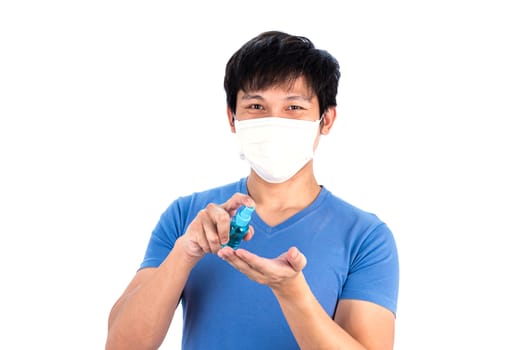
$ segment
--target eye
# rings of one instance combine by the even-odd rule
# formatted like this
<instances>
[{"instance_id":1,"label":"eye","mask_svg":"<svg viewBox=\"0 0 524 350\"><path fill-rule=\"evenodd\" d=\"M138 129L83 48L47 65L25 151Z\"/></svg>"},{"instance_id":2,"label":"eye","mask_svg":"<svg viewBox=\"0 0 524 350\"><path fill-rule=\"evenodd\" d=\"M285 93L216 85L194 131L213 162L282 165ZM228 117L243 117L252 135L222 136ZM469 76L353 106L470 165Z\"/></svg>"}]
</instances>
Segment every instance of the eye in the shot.
<instances>
[{"instance_id":1,"label":"eye","mask_svg":"<svg viewBox=\"0 0 524 350\"><path fill-rule=\"evenodd\" d=\"M252 104L248 106L248 109L261 110L263 109L263 106L259 104Z\"/></svg>"},{"instance_id":2,"label":"eye","mask_svg":"<svg viewBox=\"0 0 524 350\"><path fill-rule=\"evenodd\" d=\"M304 108L300 106L296 105L292 105L288 107L288 110L303 110Z\"/></svg>"}]
</instances>

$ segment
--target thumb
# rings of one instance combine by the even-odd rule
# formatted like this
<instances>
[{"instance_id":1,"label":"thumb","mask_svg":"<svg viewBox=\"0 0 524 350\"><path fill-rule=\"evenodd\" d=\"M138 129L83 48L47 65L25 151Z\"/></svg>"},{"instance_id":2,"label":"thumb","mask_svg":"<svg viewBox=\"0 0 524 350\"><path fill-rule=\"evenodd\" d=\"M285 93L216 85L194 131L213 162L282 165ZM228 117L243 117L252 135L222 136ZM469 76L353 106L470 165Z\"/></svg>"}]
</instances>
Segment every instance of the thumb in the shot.
<instances>
[{"instance_id":1,"label":"thumb","mask_svg":"<svg viewBox=\"0 0 524 350\"><path fill-rule=\"evenodd\" d=\"M291 247L288 251L286 255L286 258L291 267L297 272L299 272L306 266L307 262L305 255L300 252L296 247Z\"/></svg>"},{"instance_id":2,"label":"thumb","mask_svg":"<svg viewBox=\"0 0 524 350\"><path fill-rule=\"evenodd\" d=\"M236 193L225 202L220 206L225 210L231 215L235 213L237 209L243 205L246 206L254 207L255 203L253 199L248 195L240 193Z\"/></svg>"}]
</instances>

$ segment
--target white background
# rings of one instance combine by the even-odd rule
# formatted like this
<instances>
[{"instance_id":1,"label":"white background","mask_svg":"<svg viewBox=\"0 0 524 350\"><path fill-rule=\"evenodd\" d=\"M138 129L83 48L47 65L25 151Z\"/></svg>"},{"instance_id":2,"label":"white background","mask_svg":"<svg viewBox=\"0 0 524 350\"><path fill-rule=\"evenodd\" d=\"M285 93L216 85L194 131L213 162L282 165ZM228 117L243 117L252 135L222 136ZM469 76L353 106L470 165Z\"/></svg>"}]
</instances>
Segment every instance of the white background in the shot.
<instances>
[{"instance_id":1,"label":"white background","mask_svg":"<svg viewBox=\"0 0 524 350\"><path fill-rule=\"evenodd\" d=\"M264 30L278 29L309 37L318 47L329 50L341 63L338 118L332 133L321 141L315 165L320 183L355 205L378 214L394 230L400 254L401 280L397 322L396 349L523 349L522 326L523 300L523 186L524 14L515 1L245 1L176 2L172 1L10 1L0 3L0 349L103 349L108 312L141 262L149 236L162 211L178 196L236 180L247 174L247 166L237 158L235 139L227 126L222 78L227 58L246 41ZM179 349L181 322L178 313L162 349Z\"/></svg>"}]
</instances>

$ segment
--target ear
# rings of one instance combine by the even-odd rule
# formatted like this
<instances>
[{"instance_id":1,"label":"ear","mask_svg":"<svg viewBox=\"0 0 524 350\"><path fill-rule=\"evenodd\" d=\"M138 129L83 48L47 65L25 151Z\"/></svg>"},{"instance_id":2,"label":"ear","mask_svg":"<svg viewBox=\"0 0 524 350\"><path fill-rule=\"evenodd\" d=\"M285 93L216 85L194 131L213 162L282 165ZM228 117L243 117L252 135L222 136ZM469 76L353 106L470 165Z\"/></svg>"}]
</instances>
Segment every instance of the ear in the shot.
<instances>
[{"instance_id":1,"label":"ear","mask_svg":"<svg viewBox=\"0 0 524 350\"><path fill-rule=\"evenodd\" d=\"M333 125L337 115L336 111L336 107L332 107L328 108L324 113L324 115L320 132L323 135L328 135Z\"/></svg>"},{"instance_id":2,"label":"ear","mask_svg":"<svg viewBox=\"0 0 524 350\"><path fill-rule=\"evenodd\" d=\"M235 133L236 132L234 124L234 120L233 113L229 107L227 107L228 124L229 122L231 132Z\"/></svg>"}]
</instances>

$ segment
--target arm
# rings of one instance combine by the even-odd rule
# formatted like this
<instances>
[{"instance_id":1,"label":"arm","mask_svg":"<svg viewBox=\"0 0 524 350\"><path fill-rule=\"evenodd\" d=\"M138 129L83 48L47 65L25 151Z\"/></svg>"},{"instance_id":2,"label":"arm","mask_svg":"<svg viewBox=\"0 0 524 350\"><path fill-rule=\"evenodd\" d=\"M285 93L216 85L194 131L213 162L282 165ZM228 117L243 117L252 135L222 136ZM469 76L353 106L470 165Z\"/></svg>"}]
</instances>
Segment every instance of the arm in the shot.
<instances>
[{"instance_id":1,"label":"arm","mask_svg":"<svg viewBox=\"0 0 524 350\"><path fill-rule=\"evenodd\" d=\"M144 268L137 273L124 292L114 305L109 316L106 350L121 349L129 350L138 349L157 349L161 344L167 332L191 270L206 253L216 253L229 238L229 227L231 215L242 205L254 206L254 202L247 195L235 194L228 201L221 205L209 204L205 209L201 210L181 237L177 239L173 247L161 265L157 268ZM244 239L249 239L254 235L251 227Z\"/></svg>"},{"instance_id":2,"label":"arm","mask_svg":"<svg viewBox=\"0 0 524 350\"><path fill-rule=\"evenodd\" d=\"M225 248L220 251L219 255L253 280L269 286L278 300L284 315L301 349L393 349L393 344L395 319L392 312L382 307L372 303L355 300L340 300L333 320L318 302L309 287L303 275L302 270L306 264L306 258L295 248L291 248L288 252L273 260L265 259L241 249L235 251Z\"/></svg>"},{"instance_id":3,"label":"arm","mask_svg":"<svg viewBox=\"0 0 524 350\"><path fill-rule=\"evenodd\" d=\"M378 305L368 302L347 299L339 301L335 315L334 320L328 315L313 295L302 273L296 279L273 291L278 300L290 327L301 349L393 349L394 331L395 318L392 312Z\"/></svg>"},{"instance_id":4,"label":"arm","mask_svg":"<svg viewBox=\"0 0 524 350\"><path fill-rule=\"evenodd\" d=\"M146 268L139 271L113 307L109 316L108 335L105 349L157 349L161 344L167 332L175 311L188 276L195 262L184 258L181 243L177 241L173 249L163 263L157 268Z\"/></svg>"}]
</instances>

